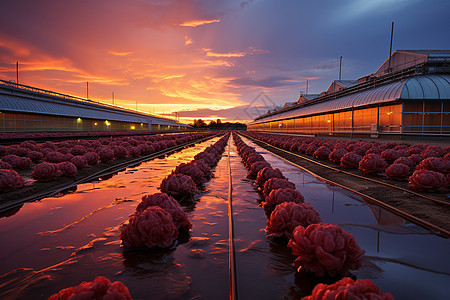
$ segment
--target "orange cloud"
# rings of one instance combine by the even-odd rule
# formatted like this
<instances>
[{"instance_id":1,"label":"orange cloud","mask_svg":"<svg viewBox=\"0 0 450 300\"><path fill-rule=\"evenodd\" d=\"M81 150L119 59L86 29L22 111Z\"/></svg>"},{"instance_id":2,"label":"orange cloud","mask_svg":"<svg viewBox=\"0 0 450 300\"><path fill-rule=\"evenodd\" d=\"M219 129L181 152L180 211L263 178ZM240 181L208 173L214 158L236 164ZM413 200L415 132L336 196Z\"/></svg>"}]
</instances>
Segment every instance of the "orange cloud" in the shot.
<instances>
[{"instance_id":1,"label":"orange cloud","mask_svg":"<svg viewBox=\"0 0 450 300\"><path fill-rule=\"evenodd\" d=\"M178 24L179 26L188 27L195 27L207 24L216 23L220 22L222 20L218 19L214 19L212 20L196 20L186 21L180 24Z\"/></svg>"},{"instance_id":2,"label":"orange cloud","mask_svg":"<svg viewBox=\"0 0 450 300\"><path fill-rule=\"evenodd\" d=\"M72 66L72 62L67 59L54 59L47 57L42 57L36 60L26 61L20 61L19 63L21 71L45 71L52 70L72 72L76 72L77 73L82 71L73 67Z\"/></svg>"},{"instance_id":3,"label":"orange cloud","mask_svg":"<svg viewBox=\"0 0 450 300\"><path fill-rule=\"evenodd\" d=\"M192 39L191 39L187 36L183 37L185 38L185 45L189 45L193 43Z\"/></svg>"},{"instance_id":4,"label":"orange cloud","mask_svg":"<svg viewBox=\"0 0 450 300\"><path fill-rule=\"evenodd\" d=\"M0 48L2 48L6 49L14 55L14 56L19 57L29 56L30 54L30 50L19 43L9 40L5 42L0 40Z\"/></svg>"},{"instance_id":5,"label":"orange cloud","mask_svg":"<svg viewBox=\"0 0 450 300\"><path fill-rule=\"evenodd\" d=\"M133 52L123 52L111 50L107 51L107 53L112 55L119 56L125 56L135 53Z\"/></svg>"},{"instance_id":6,"label":"orange cloud","mask_svg":"<svg viewBox=\"0 0 450 300\"><path fill-rule=\"evenodd\" d=\"M234 52L225 53L221 53L213 52L208 49L202 49L206 52L206 56L211 57L243 57L247 55L247 53L243 52L238 52L232 53Z\"/></svg>"},{"instance_id":7,"label":"orange cloud","mask_svg":"<svg viewBox=\"0 0 450 300\"><path fill-rule=\"evenodd\" d=\"M267 50L257 49L252 48L254 47L249 47L247 51L245 52L236 52L220 53L212 51L211 49L203 48L202 51L206 52L206 56L211 57L243 57L247 55L259 54L263 54L268 52Z\"/></svg>"}]
</instances>

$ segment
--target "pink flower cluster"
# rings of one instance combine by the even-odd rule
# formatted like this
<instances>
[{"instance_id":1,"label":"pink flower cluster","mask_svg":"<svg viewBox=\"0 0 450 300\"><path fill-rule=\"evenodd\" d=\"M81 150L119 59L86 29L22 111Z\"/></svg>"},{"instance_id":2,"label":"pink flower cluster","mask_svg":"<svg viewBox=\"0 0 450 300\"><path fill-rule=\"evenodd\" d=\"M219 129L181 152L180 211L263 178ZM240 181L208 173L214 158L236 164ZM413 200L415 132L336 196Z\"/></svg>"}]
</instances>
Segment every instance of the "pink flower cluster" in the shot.
<instances>
[{"instance_id":1,"label":"pink flower cluster","mask_svg":"<svg viewBox=\"0 0 450 300\"><path fill-rule=\"evenodd\" d=\"M120 281L112 282L108 279L102 276L98 276L91 282L83 282L78 286L66 288L53 295L48 298L50 300L58 300L81 299L104 299L131 300L132 298L127 287Z\"/></svg>"},{"instance_id":2,"label":"pink flower cluster","mask_svg":"<svg viewBox=\"0 0 450 300\"><path fill-rule=\"evenodd\" d=\"M388 143L383 143L376 141L335 140L320 138L298 137L248 132L250 136L285 150L297 152L309 155L321 160L328 160L347 169L359 169L365 174L374 174L385 175L388 179L403 180L409 180L409 186L414 189L429 190L441 190L446 189L449 185L447 178L450 178L450 147L446 148L421 144L413 145L392 142ZM435 175L429 172L437 172L444 176ZM425 170L430 171L416 173L416 170ZM404 166L408 166L409 170ZM428 181L432 181L431 185Z\"/></svg>"}]
</instances>

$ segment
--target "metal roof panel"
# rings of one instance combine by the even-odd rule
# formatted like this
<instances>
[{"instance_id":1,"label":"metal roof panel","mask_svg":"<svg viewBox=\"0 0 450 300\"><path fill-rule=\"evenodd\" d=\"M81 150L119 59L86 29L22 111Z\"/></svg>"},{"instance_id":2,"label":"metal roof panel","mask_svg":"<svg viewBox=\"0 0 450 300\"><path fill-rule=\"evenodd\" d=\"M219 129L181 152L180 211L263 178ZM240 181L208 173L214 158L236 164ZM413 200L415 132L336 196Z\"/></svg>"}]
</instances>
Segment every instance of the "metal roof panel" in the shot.
<instances>
[{"instance_id":1,"label":"metal roof panel","mask_svg":"<svg viewBox=\"0 0 450 300\"><path fill-rule=\"evenodd\" d=\"M250 124L256 124L264 122L291 118L324 113L332 111L336 111L350 108L395 101L401 99L450 99L450 75L424 75L407 79L402 81L398 81L372 89L319 103L277 114L266 117Z\"/></svg>"}]
</instances>

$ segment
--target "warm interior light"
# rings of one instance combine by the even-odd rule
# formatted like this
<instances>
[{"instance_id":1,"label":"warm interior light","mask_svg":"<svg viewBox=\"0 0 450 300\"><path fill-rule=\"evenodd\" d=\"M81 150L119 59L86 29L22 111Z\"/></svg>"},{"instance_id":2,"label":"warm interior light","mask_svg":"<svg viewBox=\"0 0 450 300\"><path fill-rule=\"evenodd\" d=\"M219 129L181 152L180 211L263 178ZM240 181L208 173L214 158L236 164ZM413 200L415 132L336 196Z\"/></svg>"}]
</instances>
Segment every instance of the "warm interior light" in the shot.
<instances>
[{"instance_id":1,"label":"warm interior light","mask_svg":"<svg viewBox=\"0 0 450 300\"><path fill-rule=\"evenodd\" d=\"M135 126L131 126L131 129L134 130L135 128Z\"/></svg>"},{"instance_id":2,"label":"warm interior light","mask_svg":"<svg viewBox=\"0 0 450 300\"><path fill-rule=\"evenodd\" d=\"M98 125L96 121L94 124L94 125Z\"/></svg>"},{"instance_id":3,"label":"warm interior light","mask_svg":"<svg viewBox=\"0 0 450 300\"><path fill-rule=\"evenodd\" d=\"M77 118L77 122L79 123L83 120L81 118Z\"/></svg>"}]
</instances>

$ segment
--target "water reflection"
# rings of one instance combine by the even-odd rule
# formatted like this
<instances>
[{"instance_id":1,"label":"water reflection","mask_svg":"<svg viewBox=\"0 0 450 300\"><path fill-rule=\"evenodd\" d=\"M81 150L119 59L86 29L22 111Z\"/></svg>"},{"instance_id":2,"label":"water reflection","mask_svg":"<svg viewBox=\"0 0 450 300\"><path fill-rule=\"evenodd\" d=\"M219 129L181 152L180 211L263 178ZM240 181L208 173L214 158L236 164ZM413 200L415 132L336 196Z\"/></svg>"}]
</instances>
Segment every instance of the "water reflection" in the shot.
<instances>
[{"instance_id":1,"label":"water reflection","mask_svg":"<svg viewBox=\"0 0 450 300\"><path fill-rule=\"evenodd\" d=\"M141 251L131 250L123 251L123 264L124 268L121 276L130 276L136 282L144 286L136 286L136 284L128 286L130 290L135 292L134 297L138 297L144 299L180 299L190 288L191 280L184 267L175 260L174 254L174 250L160 249L152 250L146 249Z\"/></svg>"},{"instance_id":2,"label":"water reflection","mask_svg":"<svg viewBox=\"0 0 450 300\"><path fill-rule=\"evenodd\" d=\"M20 210L23 206L23 204L22 204L4 211L0 212L0 218L7 218L13 216L20 211Z\"/></svg>"}]
</instances>

